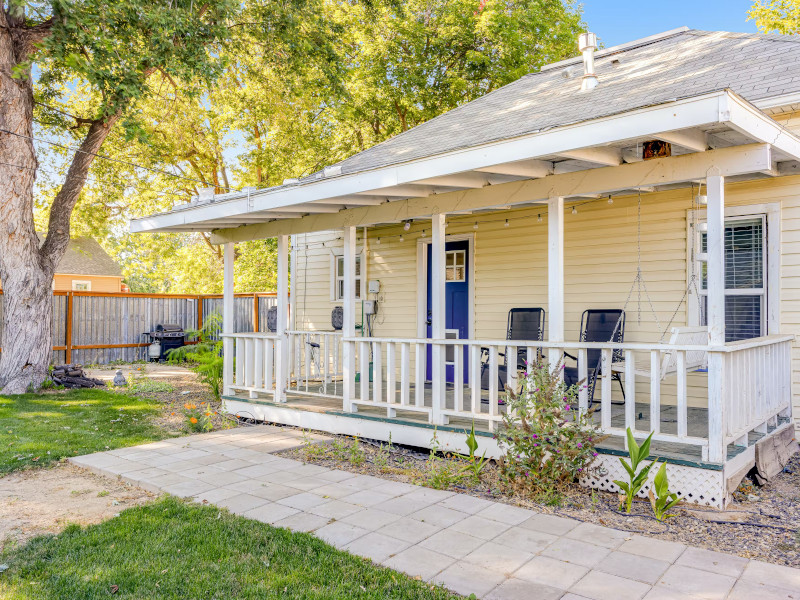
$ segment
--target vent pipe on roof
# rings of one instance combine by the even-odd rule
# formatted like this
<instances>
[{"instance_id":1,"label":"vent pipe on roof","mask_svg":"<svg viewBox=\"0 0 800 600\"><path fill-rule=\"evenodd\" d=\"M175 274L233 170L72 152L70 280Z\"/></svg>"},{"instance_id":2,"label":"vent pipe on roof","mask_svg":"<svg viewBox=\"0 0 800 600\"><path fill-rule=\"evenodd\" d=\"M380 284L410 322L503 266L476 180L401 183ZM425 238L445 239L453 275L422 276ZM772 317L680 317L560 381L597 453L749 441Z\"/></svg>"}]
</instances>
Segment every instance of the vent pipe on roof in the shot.
<instances>
[{"instance_id":1,"label":"vent pipe on roof","mask_svg":"<svg viewBox=\"0 0 800 600\"><path fill-rule=\"evenodd\" d=\"M578 41L579 49L583 56L584 74L582 80L581 90L586 91L590 90L597 86L598 80L595 72L594 53L597 48L597 38L595 33L587 32L580 35Z\"/></svg>"}]
</instances>

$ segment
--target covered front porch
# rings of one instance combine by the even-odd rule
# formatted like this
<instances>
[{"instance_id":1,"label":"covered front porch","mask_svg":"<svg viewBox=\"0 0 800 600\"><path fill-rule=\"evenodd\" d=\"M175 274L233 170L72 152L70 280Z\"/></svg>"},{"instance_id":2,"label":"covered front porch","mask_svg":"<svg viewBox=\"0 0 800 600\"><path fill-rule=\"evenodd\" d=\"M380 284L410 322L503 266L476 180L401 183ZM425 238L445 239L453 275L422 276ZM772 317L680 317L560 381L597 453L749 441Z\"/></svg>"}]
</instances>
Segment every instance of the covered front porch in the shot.
<instances>
[{"instance_id":1,"label":"covered front porch","mask_svg":"<svg viewBox=\"0 0 800 600\"><path fill-rule=\"evenodd\" d=\"M738 204L755 204L758 193L740 186L793 173L800 156L800 141L780 125L728 91L673 102L442 155L352 174L333 168L314 180L288 184L255 196L228 198L158 217L157 229L181 231L214 228L214 242L225 245L224 391L229 411L257 419L422 446L436 445L461 452L465 430L474 422L489 456L501 453L491 435L502 421L507 391L519 389L522 370L513 366L540 359L555 367L567 353L578 385L577 411L591 410L604 435L599 460L602 470L584 483L613 491L627 427L641 440L653 432L655 454L666 459L677 491L692 501L723 507L730 492L728 485L753 465L756 442L792 426L792 337L780 331L780 260L770 263L772 290L763 282L761 329L757 337L726 338L726 299L732 292L726 278L726 192L734 188ZM234 333L231 325L235 242L277 237L277 308L271 332ZM448 243L483 236L488 224L497 231L494 251L475 251L467 270L479 262L484 274L513 267L519 274L493 278L493 296L482 298L484 310L496 312L491 329L480 325L483 315L471 308L464 332L447 322L447 286L453 281ZM586 241L578 230L565 240L566 217L593 200L594 234L617 246L599 261L627 260L626 282L603 281L603 271L589 269L572 257ZM627 327L631 336L587 337L576 321L586 308L625 309L629 319L651 300L662 320L658 328ZM392 313L392 326L370 327L368 250L387 247L379 266L383 275L403 273L395 287L404 299ZM336 265L330 284L331 298L297 293L299 265L310 256L307 236L323 235ZM540 307L547 313L542 335L519 338L498 324L513 307ZM641 206L657 207L671 190L689 195L691 204L657 217L643 242ZM659 232L668 229L695 240L682 254L664 254ZM541 254L522 255L511 241L511 232L540 241ZM687 274L677 293L653 275L666 268ZM603 212L612 210L611 199L628 229L604 228ZM646 275L650 288L630 287L642 276L641 253L657 256ZM646 156L643 148L655 139L670 146L667 156ZM334 306L341 306L341 329L333 330L326 317ZM761 208L760 212L780 231L780 209ZM537 272L536 285L521 289L517 280ZM301 317L310 301L324 318ZM700 268L693 291L688 270ZM635 309L623 298L634 289ZM293 291L289 298L290 265Z\"/></svg>"}]
</instances>

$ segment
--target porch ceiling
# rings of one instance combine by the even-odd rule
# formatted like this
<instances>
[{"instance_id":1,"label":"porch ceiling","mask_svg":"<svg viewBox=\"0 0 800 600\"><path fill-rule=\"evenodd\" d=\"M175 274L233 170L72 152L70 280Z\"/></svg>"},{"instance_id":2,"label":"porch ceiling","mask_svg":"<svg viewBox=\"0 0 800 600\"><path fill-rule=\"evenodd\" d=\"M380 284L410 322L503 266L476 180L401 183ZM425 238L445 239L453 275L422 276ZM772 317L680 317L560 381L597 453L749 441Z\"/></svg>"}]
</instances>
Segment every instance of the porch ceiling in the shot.
<instances>
[{"instance_id":1,"label":"porch ceiling","mask_svg":"<svg viewBox=\"0 0 800 600\"><path fill-rule=\"evenodd\" d=\"M429 216L436 212L460 212L536 204L556 195L577 199L596 194L619 193L644 187L653 191L704 179L710 169L718 169L724 176L738 178L772 177L794 172L800 157L800 139L728 89L597 119L382 168L260 190L219 195L210 200L179 206L170 212L132 220L132 232L179 231L214 231L214 242L240 241L354 225L373 225ZM642 162L641 142L658 138L671 143L673 157Z\"/></svg>"}]
</instances>

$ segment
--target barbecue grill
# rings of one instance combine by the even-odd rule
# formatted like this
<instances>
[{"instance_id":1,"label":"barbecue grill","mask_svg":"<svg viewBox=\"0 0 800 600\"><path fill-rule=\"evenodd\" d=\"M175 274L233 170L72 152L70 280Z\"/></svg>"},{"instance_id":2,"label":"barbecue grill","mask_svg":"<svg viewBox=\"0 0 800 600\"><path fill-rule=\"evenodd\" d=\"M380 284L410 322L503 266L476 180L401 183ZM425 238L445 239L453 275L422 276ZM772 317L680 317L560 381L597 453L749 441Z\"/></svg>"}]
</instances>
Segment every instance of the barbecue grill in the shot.
<instances>
[{"instance_id":1,"label":"barbecue grill","mask_svg":"<svg viewBox=\"0 0 800 600\"><path fill-rule=\"evenodd\" d=\"M150 344L148 348L148 358L152 361L163 361L167 358L167 354L170 350L184 346L186 334L182 326L177 324L157 324L154 330L143 334L149 336Z\"/></svg>"}]
</instances>

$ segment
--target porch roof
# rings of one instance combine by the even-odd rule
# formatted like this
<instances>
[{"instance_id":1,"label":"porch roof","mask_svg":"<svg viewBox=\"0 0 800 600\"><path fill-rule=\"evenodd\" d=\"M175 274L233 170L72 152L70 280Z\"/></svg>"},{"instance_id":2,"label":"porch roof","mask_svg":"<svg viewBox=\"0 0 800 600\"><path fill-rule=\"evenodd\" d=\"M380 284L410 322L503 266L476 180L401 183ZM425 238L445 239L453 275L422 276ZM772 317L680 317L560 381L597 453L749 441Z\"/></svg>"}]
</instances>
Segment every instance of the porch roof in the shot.
<instances>
[{"instance_id":1,"label":"porch roof","mask_svg":"<svg viewBox=\"0 0 800 600\"><path fill-rule=\"evenodd\" d=\"M232 193L177 206L171 212L132 220L131 231L217 231L216 241L234 241L333 228L347 224L367 225L425 216L438 211L479 210L540 202L552 194L578 198L600 193L617 193L643 186L668 186L704 178L708 168L729 169L723 174L736 177L761 177L793 172L797 165L781 164L800 159L800 140L747 101L751 99L766 109L789 103L800 90L800 80L792 84L793 68L800 74L800 44L789 37L698 32L682 29L598 53L599 86L582 94L574 59L552 65L305 179L273 188ZM641 142L657 138L671 143L673 158L647 162L648 169L627 169L628 177L610 177L602 172L641 165ZM767 70L775 77L763 78Z\"/></svg>"}]
</instances>

